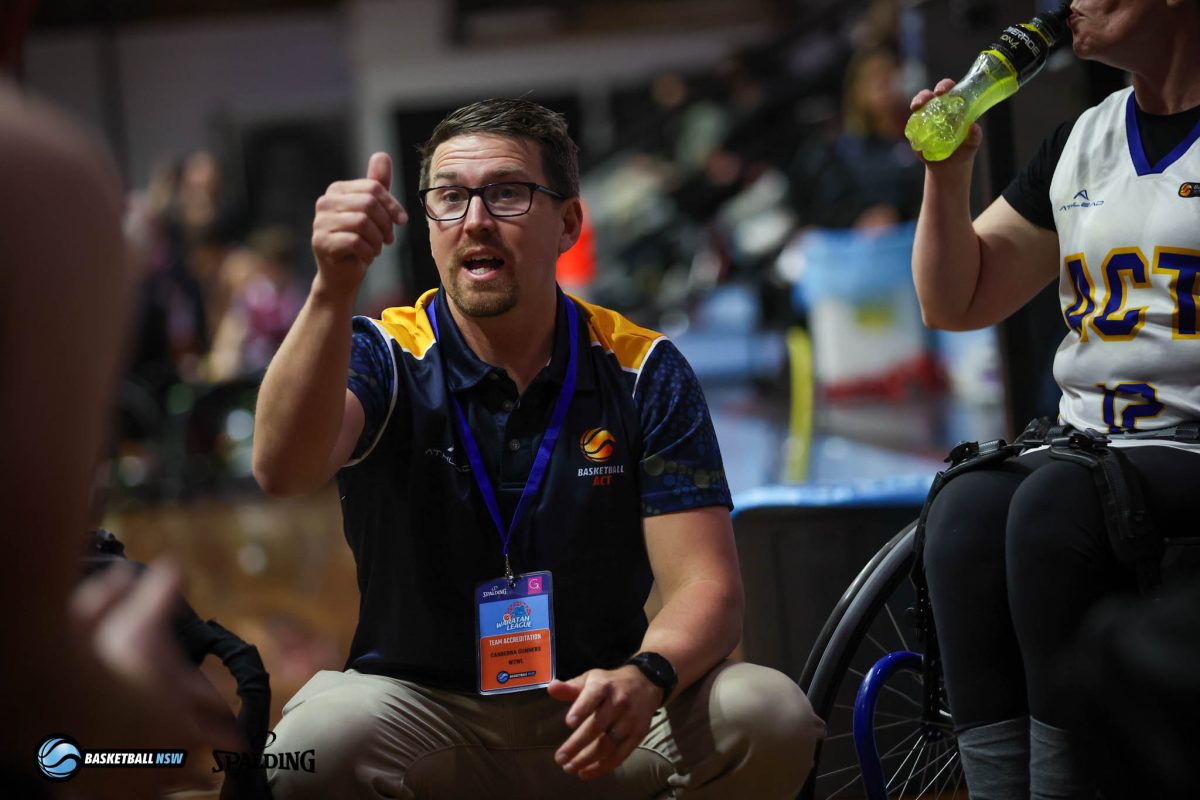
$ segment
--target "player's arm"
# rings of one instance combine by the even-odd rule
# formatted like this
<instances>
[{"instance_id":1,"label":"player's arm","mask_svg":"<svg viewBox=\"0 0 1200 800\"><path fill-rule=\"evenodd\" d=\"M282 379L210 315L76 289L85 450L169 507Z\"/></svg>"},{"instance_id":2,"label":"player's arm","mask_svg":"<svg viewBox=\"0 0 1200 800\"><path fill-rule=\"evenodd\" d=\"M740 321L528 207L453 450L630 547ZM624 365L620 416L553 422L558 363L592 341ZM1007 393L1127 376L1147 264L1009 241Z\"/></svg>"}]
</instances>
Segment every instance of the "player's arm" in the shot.
<instances>
[{"instance_id":1,"label":"player's arm","mask_svg":"<svg viewBox=\"0 0 1200 800\"><path fill-rule=\"evenodd\" d=\"M1058 242L1056 233L1029 222L1003 198L997 199L974 221L970 213L970 190L973 164L983 133L974 125L966 141L947 160L927 163L923 201L917 225L912 264L913 276L925 323L932 328L963 330L985 327L1001 321L1021 307L1058 274ZM923 91L912 100L914 111L934 96L935 92ZM943 79L935 93L947 92L954 82Z\"/></svg>"},{"instance_id":2,"label":"player's arm","mask_svg":"<svg viewBox=\"0 0 1200 800\"><path fill-rule=\"evenodd\" d=\"M385 154L373 155L365 178L333 184L317 202L312 243L318 269L309 297L265 374L257 403L253 467L256 480L269 493L283 495L309 492L327 483L350 456L365 424L361 402L346 387L351 349L351 325L356 294L368 267L384 246L394 240L393 225L406 223L407 215L389 191L392 161Z\"/></svg>"}]
</instances>

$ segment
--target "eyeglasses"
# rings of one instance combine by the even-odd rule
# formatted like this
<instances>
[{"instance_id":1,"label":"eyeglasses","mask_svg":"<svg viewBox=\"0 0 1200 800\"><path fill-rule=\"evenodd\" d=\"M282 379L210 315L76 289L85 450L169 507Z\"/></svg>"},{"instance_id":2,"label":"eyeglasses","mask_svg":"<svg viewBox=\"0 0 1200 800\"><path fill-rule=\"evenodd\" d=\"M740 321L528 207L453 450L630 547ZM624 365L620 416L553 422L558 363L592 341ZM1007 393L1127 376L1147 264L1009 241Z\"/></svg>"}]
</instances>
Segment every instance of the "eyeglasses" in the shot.
<instances>
[{"instance_id":1,"label":"eyeglasses","mask_svg":"<svg viewBox=\"0 0 1200 800\"><path fill-rule=\"evenodd\" d=\"M526 214L531 208L535 190L560 200L568 199L564 195L534 182L498 182L474 188L459 186L443 186L419 190L418 195L427 217L436 221L450 221L463 218L467 213L471 199L477 195L481 197L487 211L494 217L514 217Z\"/></svg>"}]
</instances>

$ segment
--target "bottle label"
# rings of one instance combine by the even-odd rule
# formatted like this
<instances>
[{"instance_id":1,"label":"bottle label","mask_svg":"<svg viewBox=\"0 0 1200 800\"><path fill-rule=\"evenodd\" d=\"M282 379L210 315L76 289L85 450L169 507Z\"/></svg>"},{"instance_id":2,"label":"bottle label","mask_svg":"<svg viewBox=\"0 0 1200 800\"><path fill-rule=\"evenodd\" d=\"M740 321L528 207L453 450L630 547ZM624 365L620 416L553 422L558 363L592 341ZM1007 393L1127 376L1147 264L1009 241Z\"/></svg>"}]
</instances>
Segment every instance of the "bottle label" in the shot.
<instances>
[{"instance_id":1,"label":"bottle label","mask_svg":"<svg viewBox=\"0 0 1200 800\"><path fill-rule=\"evenodd\" d=\"M1018 83L1023 83L1034 75L1045 62L1049 50L1048 43L1038 30L1029 24L1008 26L997 40L990 45L989 49L996 51L1009 63L1017 74Z\"/></svg>"}]
</instances>

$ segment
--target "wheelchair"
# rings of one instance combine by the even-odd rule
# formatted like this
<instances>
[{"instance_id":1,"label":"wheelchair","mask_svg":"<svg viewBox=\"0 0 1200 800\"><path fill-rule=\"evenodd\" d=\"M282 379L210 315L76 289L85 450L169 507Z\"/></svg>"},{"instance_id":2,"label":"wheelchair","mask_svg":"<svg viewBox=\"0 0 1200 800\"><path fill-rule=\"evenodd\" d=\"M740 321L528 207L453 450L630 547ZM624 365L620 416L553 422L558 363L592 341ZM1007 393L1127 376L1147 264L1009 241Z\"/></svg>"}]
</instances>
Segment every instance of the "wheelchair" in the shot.
<instances>
[{"instance_id":1,"label":"wheelchair","mask_svg":"<svg viewBox=\"0 0 1200 800\"><path fill-rule=\"evenodd\" d=\"M838 602L815 643L798 681L817 713L828 725L828 736L818 747L815 766L799 797L803 800L831 800L835 798L867 798L871 800L966 797L966 791L949 712L937 673L924 670L915 615L916 594L909 579L914 561L915 520L889 540L858 574Z\"/></svg>"},{"instance_id":2,"label":"wheelchair","mask_svg":"<svg viewBox=\"0 0 1200 800\"><path fill-rule=\"evenodd\" d=\"M928 500L922 517L906 526L878 551L850 584L817 637L798 681L816 711L827 723L829 734L817 750L815 767L800 795L801 800L966 797L966 791L928 610L918 614L918 594L913 579L920 527L928 508ZM1108 438L1093 430L1082 431L1036 419L1010 446L1003 441L959 444L946 460L952 465L937 476L930 490L930 500L954 475L1008 459L1030 446L1047 445L1052 456L1090 468L1100 490L1110 542L1118 559L1135 570L1143 595L1155 594L1165 564L1194 573L1200 564L1200 536L1169 537L1152 531L1137 480L1118 450L1107 447ZM1200 441L1200 424L1184 423L1165 430L1129 438Z\"/></svg>"},{"instance_id":3,"label":"wheelchair","mask_svg":"<svg viewBox=\"0 0 1200 800\"><path fill-rule=\"evenodd\" d=\"M270 697L269 677L256 647L246 642L213 620L204 621L184 598L179 597L173 621L175 638L189 661L198 668L209 654L218 657L236 681L236 692L242 704L234 722L237 732L248 744L262 748L261 742L269 729ZM88 576L108 568L118 561L127 561L124 544L108 530L95 529L85 535L81 566L82 576ZM226 770L220 792L220 800L271 800L272 796L264 770L260 769ZM138 562L128 561L138 571L146 566Z\"/></svg>"}]
</instances>

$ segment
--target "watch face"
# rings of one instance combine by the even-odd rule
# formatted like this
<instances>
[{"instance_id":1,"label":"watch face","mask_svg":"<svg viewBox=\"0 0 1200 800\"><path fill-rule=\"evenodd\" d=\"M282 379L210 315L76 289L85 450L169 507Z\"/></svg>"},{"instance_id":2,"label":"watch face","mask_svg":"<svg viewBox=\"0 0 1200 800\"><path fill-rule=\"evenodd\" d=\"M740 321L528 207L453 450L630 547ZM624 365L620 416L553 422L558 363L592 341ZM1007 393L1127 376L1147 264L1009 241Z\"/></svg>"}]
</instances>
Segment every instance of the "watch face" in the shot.
<instances>
[{"instance_id":1,"label":"watch face","mask_svg":"<svg viewBox=\"0 0 1200 800\"><path fill-rule=\"evenodd\" d=\"M652 682L664 689L665 693L669 695L677 680L676 672L667 659L656 653L648 652L643 652L632 657L629 662L637 665Z\"/></svg>"},{"instance_id":2,"label":"watch face","mask_svg":"<svg viewBox=\"0 0 1200 800\"><path fill-rule=\"evenodd\" d=\"M651 653L641 654L642 663L654 673L658 680L665 683L673 677L674 671L666 659L656 654Z\"/></svg>"}]
</instances>

